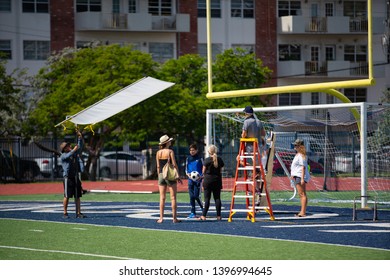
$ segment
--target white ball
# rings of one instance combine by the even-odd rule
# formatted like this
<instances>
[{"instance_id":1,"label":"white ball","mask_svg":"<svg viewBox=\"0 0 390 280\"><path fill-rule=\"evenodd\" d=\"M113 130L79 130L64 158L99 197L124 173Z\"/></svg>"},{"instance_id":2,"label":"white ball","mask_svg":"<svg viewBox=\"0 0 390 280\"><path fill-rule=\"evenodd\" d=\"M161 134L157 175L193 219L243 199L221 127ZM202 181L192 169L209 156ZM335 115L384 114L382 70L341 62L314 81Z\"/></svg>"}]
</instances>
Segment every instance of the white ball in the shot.
<instances>
[{"instance_id":1,"label":"white ball","mask_svg":"<svg viewBox=\"0 0 390 280\"><path fill-rule=\"evenodd\" d=\"M200 178L200 174L196 171L192 171L190 174L190 178L195 181L198 181Z\"/></svg>"}]
</instances>

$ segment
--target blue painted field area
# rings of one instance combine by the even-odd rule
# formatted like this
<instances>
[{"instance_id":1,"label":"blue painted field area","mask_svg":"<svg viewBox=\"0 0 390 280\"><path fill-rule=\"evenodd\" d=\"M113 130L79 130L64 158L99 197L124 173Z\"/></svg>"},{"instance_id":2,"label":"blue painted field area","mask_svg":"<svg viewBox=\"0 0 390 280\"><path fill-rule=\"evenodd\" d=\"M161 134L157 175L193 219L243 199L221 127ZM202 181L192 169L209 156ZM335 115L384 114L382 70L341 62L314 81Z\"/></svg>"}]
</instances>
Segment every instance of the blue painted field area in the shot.
<instances>
[{"instance_id":1,"label":"blue painted field area","mask_svg":"<svg viewBox=\"0 0 390 280\"><path fill-rule=\"evenodd\" d=\"M317 207L309 207L308 217L302 218L297 218L293 215L297 212L297 207L280 205L274 206L275 221L271 221L268 214L263 211L256 216L256 222L253 223L246 219L245 213L235 213L232 223L227 221L229 209L224 208L222 215L224 219L220 221L215 220L215 212L213 208L210 209L207 221L200 221L196 219L186 219L189 208L188 204L178 204L178 215L183 223L173 224L170 215L170 203L166 204L166 218L162 224L156 224L159 213L158 203L112 202L82 202L82 212L88 217L84 219L75 219L73 202L69 206L69 219L62 219L62 202L50 202L22 201L14 202L0 202L0 218L7 218L85 224L149 229L170 230L185 232L194 232L227 235L248 236L258 238L266 238L282 240L288 240L370 248L376 248L390 250L390 211L378 211L378 220L373 222L373 211L358 212L358 220L352 222L352 210L345 208Z\"/></svg>"}]
</instances>

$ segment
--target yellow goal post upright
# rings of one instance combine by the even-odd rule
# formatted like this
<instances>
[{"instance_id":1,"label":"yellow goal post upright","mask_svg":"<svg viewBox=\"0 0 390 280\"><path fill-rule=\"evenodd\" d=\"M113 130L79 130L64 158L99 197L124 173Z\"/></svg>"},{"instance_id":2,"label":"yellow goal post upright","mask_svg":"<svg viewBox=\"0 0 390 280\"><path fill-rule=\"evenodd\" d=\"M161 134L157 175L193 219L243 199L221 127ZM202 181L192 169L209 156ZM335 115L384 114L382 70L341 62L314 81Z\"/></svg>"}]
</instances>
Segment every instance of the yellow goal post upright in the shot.
<instances>
[{"instance_id":1,"label":"yellow goal post upright","mask_svg":"<svg viewBox=\"0 0 390 280\"><path fill-rule=\"evenodd\" d=\"M329 82L308 84L304 84L272 87L218 92L213 92L212 87L212 56L211 11L211 0L206 0L206 17L207 39L207 52L208 74L208 92L206 96L211 99L226 98L233 98L251 96L256 96L277 94L286 93L299 93L322 92L331 95L345 103L352 103L343 93L336 89L373 86L376 83L373 75L373 58L372 35L372 0L367 0L368 28L368 77L363 79ZM359 113L352 107L351 111L359 125L363 122L359 120ZM366 207L367 203L367 199L362 196L361 203L362 208ZM363 127L359 127L361 135L360 139L364 139L364 131ZM362 150L366 147L363 141L361 148ZM366 157L361 160L366 162ZM362 153L363 157L367 156Z\"/></svg>"}]
</instances>

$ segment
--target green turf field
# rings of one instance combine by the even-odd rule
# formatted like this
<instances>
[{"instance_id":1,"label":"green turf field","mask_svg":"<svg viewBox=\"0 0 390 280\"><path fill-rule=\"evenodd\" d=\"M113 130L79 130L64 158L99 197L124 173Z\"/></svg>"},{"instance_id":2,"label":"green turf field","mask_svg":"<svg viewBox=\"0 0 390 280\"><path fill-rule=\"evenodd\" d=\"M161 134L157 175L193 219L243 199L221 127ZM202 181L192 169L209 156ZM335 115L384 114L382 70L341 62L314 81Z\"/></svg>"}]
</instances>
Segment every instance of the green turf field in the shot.
<instances>
[{"instance_id":1,"label":"green turf field","mask_svg":"<svg viewBox=\"0 0 390 280\"><path fill-rule=\"evenodd\" d=\"M148 230L117 227L95 226L78 224L29 221L0 219L0 260L66 260L70 259L87 260L142 259L149 260L168 259L227 260L263 259L274 260L350 260L365 259L378 260L389 259L389 252L381 250L366 249L286 241L281 241L253 238L205 234L185 233L170 231Z\"/></svg>"},{"instance_id":2,"label":"green turf field","mask_svg":"<svg viewBox=\"0 0 390 280\"><path fill-rule=\"evenodd\" d=\"M299 242L208 234L169 231L137 229L111 226L98 226L75 223L50 222L0 219L0 260L94 260L127 259L164 260L175 259L186 260L190 259L205 260L243 260L248 259L293 260L390 260L390 252L383 250L369 249ZM83 201L97 201L158 202L159 194L90 194L83 196ZM0 200L25 200L61 201L62 195L25 195L21 196L1 196ZM188 194L181 192L178 196L178 202L188 202Z\"/></svg>"}]
</instances>

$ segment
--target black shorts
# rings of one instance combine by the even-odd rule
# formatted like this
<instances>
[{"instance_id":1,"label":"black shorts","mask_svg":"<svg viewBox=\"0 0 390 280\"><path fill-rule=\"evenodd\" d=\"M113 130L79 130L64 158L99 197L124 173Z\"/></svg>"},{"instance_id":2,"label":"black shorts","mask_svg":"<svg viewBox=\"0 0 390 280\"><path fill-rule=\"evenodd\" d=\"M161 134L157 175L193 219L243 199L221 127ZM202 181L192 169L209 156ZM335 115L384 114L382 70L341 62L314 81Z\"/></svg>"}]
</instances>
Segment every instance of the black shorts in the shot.
<instances>
[{"instance_id":1,"label":"black shorts","mask_svg":"<svg viewBox=\"0 0 390 280\"><path fill-rule=\"evenodd\" d=\"M64 197L68 198L72 198L73 197L78 198L82 197L82 191L81 182L78 177L77 175L76 177L66 178L65 177L63 182L64 188Z\"/></svg>"}]
</instances>

